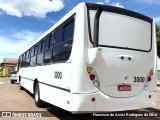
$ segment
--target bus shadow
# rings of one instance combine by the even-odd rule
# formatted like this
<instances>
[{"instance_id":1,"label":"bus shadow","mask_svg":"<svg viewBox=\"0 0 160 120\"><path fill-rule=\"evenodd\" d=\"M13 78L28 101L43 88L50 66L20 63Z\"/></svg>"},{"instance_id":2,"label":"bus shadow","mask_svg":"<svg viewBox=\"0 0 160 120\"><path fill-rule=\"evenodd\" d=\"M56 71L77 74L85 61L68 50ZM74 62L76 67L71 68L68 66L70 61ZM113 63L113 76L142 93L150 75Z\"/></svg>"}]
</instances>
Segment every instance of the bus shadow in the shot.
<instances>
[{"instance_id":1,"label":"bus shadow","mask_svg":"<svg viewBox=\"0 0 160 120\"><path fill-rule=\"evenodd\" d=\"M47 107L48 107L47 111L49 112L55 117L59 118L61 120L77 120L75 119L80 120L87 120L92 119L92 120L96 119L105 120L108 118L108 119L112 119L113 118L110 116L108 117L104 116L106 117L102 117L98 116L98 117L93 115L93 113L88 113L82 114L84 113L76 114L72 114L72 113L57 107L53 105L47 103ZM123 116L123 118L119 117L113 117L115 119L121 120L125 120Z\"/></svg>"},{"instance_id":2,"label":"bus shadow","mask_svg":"<svg viewBox=\"0 0 160 120\"><path fill-rule=\"evenodd\" d=\"M82 120L86 119L89 120L87 119L92 119L93 115L92 113L82 114L72 114L72 113L60 108L55 106L48 103L46 105L47 109L48 107L47 111L53 115L55 117L59 118L61 120L75 120L76 119L81 120L84 119Z\"/></svg>"},{"instance_id":3,"label":"bus shadow","mask_svg":"<svg viewBox=\"0 0 160 120\"><path fill-rule=\"evenodd\" d=\"M34 99L34 95L32 93L25 89L22 90L25 91L28 95Z\"/></svg>"},{"instance_id":4,"label":"bus shadow","mask_svg":"<svg viewBox=\"0 0 160 120\"><path fill-rule=\"evenodd\" d=\"M160 115L160 110L155 108L145 108L144 110L152 112L157 113Z\"/></svg>"},{"instance_id":5,"label":"bus shadow","mask_svg":"<svg viewBox=\"0 0 160 120\"><path fill-rule=\"evenodd\" d=\"M98 120L96 119L101 120L111 119L118 120L116 119L121 120L137 120L137 117L140 120L150 120L152 117L152 120L156 120L160 115L160 110L154 108L150 108L137 110L121 111L115 112L102 112L102 113L106 114L105 113L109 114L111 113L115 115L116 114L121 114L119 115L125 114L125 115L127 114L125 113L130 114L134 113L138 115L148 113L148 114L151 113L156 113L158 114L157 118L156 116L143 116L139 117L133 116L112 116L114 117L110 116L95 116L94 113L80 114L73 114L70 112L66 111L62 109L47 103L47 107L48 107L47 111L55 117L59 118L61 120L76 120L74 119L81 120L89 120L87 119Z\"/></svg>"}]
</instances>

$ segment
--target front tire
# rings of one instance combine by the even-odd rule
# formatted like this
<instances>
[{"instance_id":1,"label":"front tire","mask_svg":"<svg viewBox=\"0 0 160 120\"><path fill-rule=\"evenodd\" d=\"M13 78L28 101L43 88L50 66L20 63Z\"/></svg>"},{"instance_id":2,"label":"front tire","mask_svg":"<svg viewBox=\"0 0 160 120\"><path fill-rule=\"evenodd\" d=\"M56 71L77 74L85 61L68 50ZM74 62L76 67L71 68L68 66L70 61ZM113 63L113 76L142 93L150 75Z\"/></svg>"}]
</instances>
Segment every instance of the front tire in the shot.
<instances>
[{"instance_id":1,"label":"front tire","mask_svg":"<svg viewBox=\"0 0 160 120\"><path fill-rule=\"evenodd\" d=\"M34 95L35 103L37 107L42 107L43 106L43 102L40 98L39 84L37 82L34 89Z\"/></svg>"}]
</instances>

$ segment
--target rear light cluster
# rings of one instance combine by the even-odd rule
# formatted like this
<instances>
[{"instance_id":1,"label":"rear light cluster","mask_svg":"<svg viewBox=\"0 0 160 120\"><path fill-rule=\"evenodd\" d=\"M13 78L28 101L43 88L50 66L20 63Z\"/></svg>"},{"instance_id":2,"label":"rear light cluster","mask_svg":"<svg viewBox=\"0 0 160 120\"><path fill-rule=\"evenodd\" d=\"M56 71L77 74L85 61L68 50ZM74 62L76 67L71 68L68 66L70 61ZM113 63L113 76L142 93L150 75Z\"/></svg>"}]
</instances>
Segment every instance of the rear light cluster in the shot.
<instances>
[{"instance_id":1,"label":"rear light cluster","mask_svg":"<svg viewBox=\"0 0 160 120\"><path fill-rule=\"evenodd\" d=\"M152 79L153 74L154 74L153 70L152 68L149 72L149 75L145 84L145 87L149 86L148 85L148 81L149 83Z\"/></svg>"},{"instance_id":2,"label":"rear light cluster","mask_svg":"<svg viewBox=\"0 0 160 120\"><path fill-rule=\"evenodd\" d=\"M150 70L148 78L148 82L152 80L151 75L152 77L154 73L153 70Z\"/></svg>"},{"instance_id":3,"label":"rear light cluster","mask_svg":"<svg viewBox=\"0 0 160 120\"><path fill-rule=\"evenodd\" d=\"M88 67L87 70L87 71L89 75L90 80L93 81L93 85L98 88L99 88L100 84L98 80L98 76L97 76L95 71L92 67ZM92 97L91 100L93 102L95 102L96 98L95 100L95 97Z\"/></svg>"},{"instance_id":4,"label":"rear light cluster","mask_svg":"<svg viewBox=\"0 0 160 120\"><path fill-rule=\"evenodd\" d=\"M100 83L99 83L98 79L98 75L97 77L95 70L91 67L89 67L88 66L87 71L89 75L90 80L94 82L93 83L94 86L99 88Z\"/></svg>"}]
</instances>

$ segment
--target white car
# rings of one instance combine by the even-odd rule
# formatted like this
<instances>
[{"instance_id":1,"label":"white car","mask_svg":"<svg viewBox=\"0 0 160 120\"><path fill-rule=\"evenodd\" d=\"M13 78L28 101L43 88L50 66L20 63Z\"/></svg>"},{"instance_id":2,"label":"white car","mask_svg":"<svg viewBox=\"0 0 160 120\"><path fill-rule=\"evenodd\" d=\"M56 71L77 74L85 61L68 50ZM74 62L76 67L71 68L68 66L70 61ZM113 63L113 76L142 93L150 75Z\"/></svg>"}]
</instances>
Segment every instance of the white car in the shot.
<instances>
[{"instance_id":1,"label":"white car","mask_svg":"<svg viewBox=\"0 0 160 120\"><path fill-rule=\"evenodd\" d=\"M10 73L10 80L11 84L15 84L13 83L17 82L17 72L15 71L11 72Z\"/></svg>"}]
</instances>

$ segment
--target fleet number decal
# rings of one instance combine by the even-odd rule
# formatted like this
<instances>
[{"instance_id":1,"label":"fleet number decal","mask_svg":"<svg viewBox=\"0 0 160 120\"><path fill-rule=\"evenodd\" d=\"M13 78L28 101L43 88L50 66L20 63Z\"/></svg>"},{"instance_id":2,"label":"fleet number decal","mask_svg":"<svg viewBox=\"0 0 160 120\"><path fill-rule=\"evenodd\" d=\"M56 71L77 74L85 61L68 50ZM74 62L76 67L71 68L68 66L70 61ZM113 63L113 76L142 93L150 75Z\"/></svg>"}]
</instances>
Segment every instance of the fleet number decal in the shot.
<instances>
[{"instance_id":1,"label":"fleet number decal","mask_svg":"<svg viewBox=\"0 0 160 120\"><path fill-rule=\"evenodd\" d=\"M55 71L54 74L54 78L61 79L62 79L62 72L59 72Z\"/></svg>"},{"instance_id":2,"label":"fleet number decal","mask_svg":"<svg viewBox=\"0 0 160 120\"><path fill-rule=\"evenodd\" d=\"M132 82L135 82L140 83L145 81L145 77L138 77L134 76L134 81Z\"/></svg>"}]
</instances>

